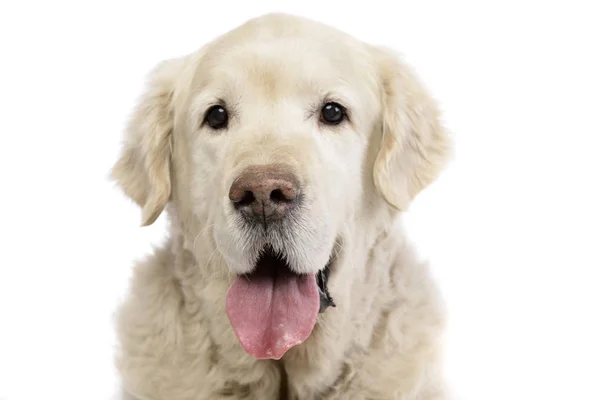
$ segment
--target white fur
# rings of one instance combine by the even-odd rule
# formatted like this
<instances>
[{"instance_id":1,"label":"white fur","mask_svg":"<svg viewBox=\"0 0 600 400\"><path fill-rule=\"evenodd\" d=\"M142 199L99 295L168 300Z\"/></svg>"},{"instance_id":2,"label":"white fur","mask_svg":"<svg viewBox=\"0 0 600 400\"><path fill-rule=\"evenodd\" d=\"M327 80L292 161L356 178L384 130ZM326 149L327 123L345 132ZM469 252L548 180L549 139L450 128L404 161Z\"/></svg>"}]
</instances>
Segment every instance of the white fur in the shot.
<instances>
[{"instance_id":1,"label":"white fur","mask_svg":"<svg viewBox=\"0 0 600 400\"><path fill-rule=\"evenodd\" d=\"M426 264L418 262L400 227L399 216L417 194L437 177L449 152L449 139L438 119L437 106L409 68L394 53L360 41L325 25L289 15L271 14L250 21L187 56L161 63L150 77L149 86L129 124L122 155L113 168L113 176L126 193L143 208L142 224L151 224L166 207L170 222L169 241L136 266L129 296L120 309L118 324L120 347L118 363L125 392L135 399L199 400L204 399L446 399L441 370L440 343L444 319L443 306ZM251 269L263 244L243 229L228 203L227 192L234 178L248 165L286 163L298 175L305 193L305 203L288 235L271 237L275 247L285 248L292 268L299 272L314 273L325 265L332 251L337 255L328 286L337 306L322 313L308 341L291 349L280 361L257 360L246 354L234 335L224 310L225 294L235 275ZM220 99L226 102L232 117L227 131L214 132L201 124L206 109ZM319 110L325 99L340 102L349 108L350 121L333 128L319 123Z\"/></svg>"}]
</instances>

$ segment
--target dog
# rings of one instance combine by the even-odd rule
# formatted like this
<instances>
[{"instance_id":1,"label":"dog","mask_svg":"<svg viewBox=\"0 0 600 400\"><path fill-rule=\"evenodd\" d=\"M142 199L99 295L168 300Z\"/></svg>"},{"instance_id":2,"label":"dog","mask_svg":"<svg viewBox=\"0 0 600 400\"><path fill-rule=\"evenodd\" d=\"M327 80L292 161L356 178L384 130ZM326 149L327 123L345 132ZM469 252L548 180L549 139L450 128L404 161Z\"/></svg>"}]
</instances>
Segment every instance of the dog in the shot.
<instances>
[{"instance_id":1,"label":"dog","mask_svg":"<svg viewBox=\"0 0 600 400\"><path fill-rule=\"evenodd\" d=\"M110 174L120 189L141 208L142 227L152 224L163 212L168 218L168 239L136 265L127 297L118 309L116 362L125 399L145 400L260 399L403 399L436 400L449 398L442 363L445 304L425 262L419 260L402 227L402 216L416 196L436 179L447 164L452 147L450 136L441 121L439 106L411 68L392 50L362 41L325 23L284 13L272 13L256 17L206 43L195 52L159 63L149 75L147 86L126 125L121 150Z\"/></svg>"}]
</instances>

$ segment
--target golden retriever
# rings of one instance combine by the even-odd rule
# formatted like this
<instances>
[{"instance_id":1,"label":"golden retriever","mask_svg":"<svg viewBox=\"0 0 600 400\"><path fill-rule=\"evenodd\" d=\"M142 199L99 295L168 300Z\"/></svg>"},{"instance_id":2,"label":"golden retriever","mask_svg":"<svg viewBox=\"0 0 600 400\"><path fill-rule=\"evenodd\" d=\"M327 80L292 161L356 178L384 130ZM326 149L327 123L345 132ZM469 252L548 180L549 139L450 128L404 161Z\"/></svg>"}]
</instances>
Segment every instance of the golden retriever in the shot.
<instances>
[{"instance_id":1,"label":"golden retriever","mask_svg":"<svg viewBox=\"0 0 600 400\"><path fill-rule=\"evenodd\" d=\"M150 76L149 84L126 129L122 152L111 173L121 189L142 208L142 225L151 225L164 210L169 218L169 236L164 245L135 267L129 295L119 310L117 363L125 398L143 400L264 399L447 399L441 362L444 306L427 265L418 261L401 228L401 214L421 190L431 183L445 166L451 146L449 136L439 119L438 106L410 68L392 51L363 42L322 23L286 14L274 13L252 19L188 55L160 63Z\"/></svg>"}]
</instances>

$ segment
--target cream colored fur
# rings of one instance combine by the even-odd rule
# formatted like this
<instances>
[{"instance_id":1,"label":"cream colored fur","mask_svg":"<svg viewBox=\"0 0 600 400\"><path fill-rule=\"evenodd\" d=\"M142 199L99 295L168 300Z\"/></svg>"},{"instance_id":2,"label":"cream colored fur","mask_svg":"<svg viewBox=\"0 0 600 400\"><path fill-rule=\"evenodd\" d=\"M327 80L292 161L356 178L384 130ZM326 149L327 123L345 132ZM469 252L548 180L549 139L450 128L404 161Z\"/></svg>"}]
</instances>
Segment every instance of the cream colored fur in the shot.
<instances>
[{"instance_id":1,"label":"cream colored fur","mask_svg":"<svg viewBox=\"0 0 600 400\"><path fill-rule=\"evenodd\" d=\"M320 23L288 15L272 14L251 20L187 56L161 63L150 76L149 86L129 124L121 157L113 167L113 176L126 194L142 207L142 225L149 225L165 210L169 217L169 240L136 266L128 297L120 309L118 321L119 352L118 362L125 398L177 400L226 399L381 399L424 400L447 399L441 372L441 337L444 325L443 305L426 264L418 261L401 228L400 216L417 194L438 176L449 153L449 137L439 121L435 102L406 64L390 51L360 41ZM245 166L277 162L292 166L306 189L307 205L293 241L293 263L300 270L313 273L324 266L332 250L337 255L328 286L337 306L319 315L315 329L306 342L290 350L281 360L256 360L245 353L234 334L225 313L225 296L235 274L246 271L254 263L243 232L234 225L226 194L233 179ZM203 112L218 99L226 102L231 109L231 122L226 132L215 132L201 126ZM326 98L346 104L351 120L334 128L318 124L319 107Z\"/></svg>"}]
</instances>

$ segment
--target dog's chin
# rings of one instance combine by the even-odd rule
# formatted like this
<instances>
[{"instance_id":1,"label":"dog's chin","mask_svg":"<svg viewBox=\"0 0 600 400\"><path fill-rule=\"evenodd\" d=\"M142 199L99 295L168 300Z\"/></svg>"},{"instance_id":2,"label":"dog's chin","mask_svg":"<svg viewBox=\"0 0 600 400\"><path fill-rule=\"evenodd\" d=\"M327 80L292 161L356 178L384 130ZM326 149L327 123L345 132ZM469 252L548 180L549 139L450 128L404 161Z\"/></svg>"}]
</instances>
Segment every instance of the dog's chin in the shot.
<instances>
[{"instance_id":1,"label":"dog's chin","mask_svg":"<svg viewBox=\"0 0 600 400\"><path fill-rule=\"evenodd\" d=\"M335 303L329 293L327 286L330 271L333 261L333 256L316 273L298 273L290 265L286 254L276 250L270 245L266 245L262 250L251 271L237 276L227 293L226 306L227 314L235 333L243 347L251 355L260 359L279 359L291 348L305 341L311 333L316 323L317 315L324 312L329 307L335 307Z\"/></svg>"}]
</instances>

